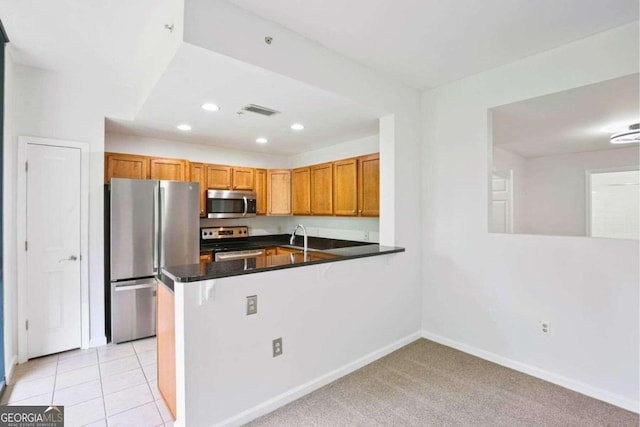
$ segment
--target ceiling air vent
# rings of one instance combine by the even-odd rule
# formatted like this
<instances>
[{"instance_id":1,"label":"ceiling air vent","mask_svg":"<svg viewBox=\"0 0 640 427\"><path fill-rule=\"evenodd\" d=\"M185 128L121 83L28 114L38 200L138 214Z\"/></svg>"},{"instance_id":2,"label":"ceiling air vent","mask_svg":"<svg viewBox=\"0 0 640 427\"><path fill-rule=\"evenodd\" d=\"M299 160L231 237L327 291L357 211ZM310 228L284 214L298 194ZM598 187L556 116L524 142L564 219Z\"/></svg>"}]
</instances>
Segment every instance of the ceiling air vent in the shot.
<instances>
[{"instance_id":1,"label":"ceiling air vent","mask_svg":"<svg viewBox=\"0 0 640 427\"><path fill-rule=\"evenodd\" d=\"M242 109L246 111L262 115L269 117L276 114L278 114L281 112L254 104L249 104Z\"/></svg>"}]
</instances>

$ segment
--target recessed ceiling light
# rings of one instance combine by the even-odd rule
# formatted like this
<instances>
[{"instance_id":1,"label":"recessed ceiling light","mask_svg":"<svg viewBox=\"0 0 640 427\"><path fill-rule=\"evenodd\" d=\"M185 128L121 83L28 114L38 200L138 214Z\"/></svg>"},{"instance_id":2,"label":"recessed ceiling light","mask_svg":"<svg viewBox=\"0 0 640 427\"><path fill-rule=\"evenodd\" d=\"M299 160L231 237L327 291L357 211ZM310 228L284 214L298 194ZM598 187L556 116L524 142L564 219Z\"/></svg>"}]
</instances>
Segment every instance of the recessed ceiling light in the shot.
<instances>
[{"instance_id":1,"label":"recessed ceiling light","mask_svg":"<svg viewBox=\"0 0 640 427\"><path fill-rule=\"evenodd\" d=\"M256 139L256 143L264 144L268 142L268 139L263 137L260 137Z\"/></svg>"},{"instance_id":2,"label":"recessed ceiling light","mask_svg":"<svg viewBox=\"0 0 640 427\"><path fill-rule=\"evenodd\" d=\"M177 126L178 129L184 131L189 131L193 128L188 124L181 124Z\"/></svg>"},{"instance_id":3,"label":"recessed ceiling light","mask_svg":"<svg viewBox=\"0 0 640 427\"><path fill-rule=\"evenodd\" d=\"M203 110L212 112L220 110L219 109L219 108L216 104L210 103L206 103L201 106L201 107Z\"/></svg>"},{"instance_id":4,"label":"recessed ceiling light","mask_svg":"<svg viewBox=\"0 0 640 427\"><path fill-rule=\"evenodd\" d=\"M291 125L291 129L294 130L303 130L305 126L299 123L295 123Z\"/></svg>"}]
</instances>

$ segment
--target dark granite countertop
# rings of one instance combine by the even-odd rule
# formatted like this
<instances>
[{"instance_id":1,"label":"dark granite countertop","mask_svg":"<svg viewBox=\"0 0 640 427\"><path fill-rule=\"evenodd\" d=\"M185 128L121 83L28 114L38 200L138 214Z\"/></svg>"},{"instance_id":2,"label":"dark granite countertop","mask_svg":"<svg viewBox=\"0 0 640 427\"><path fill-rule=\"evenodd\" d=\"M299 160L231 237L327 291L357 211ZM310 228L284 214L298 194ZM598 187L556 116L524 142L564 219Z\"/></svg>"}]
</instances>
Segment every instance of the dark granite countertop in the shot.
<instances>
[{"instance_id":1,"label":"dark granite countertop","mask_svg":"<svg viewBox=\"0 0 640 427\"><path fill-rule=\"evenodd\" d=\"M309 238L307 258L305 261L301 250L295 256L290 254L256 257L244 259L164 267L162 274L157 277L169 288L173 290L173 282L191 282L228 277L324 263L403 252L405 248L384 246L356 241L356 246L345 246L349 241L330 239L314 238L314 242ZM288 236L282 235L286 237L285 241L277 236L265 236L261 239L256 239L247 245L246 249L271 247L271 246L290 247ZM330 249L318 250L310 250L315 247L330 247ZM325 240L331 242L321 242Z\"/></svg>"},{"instance_id":2,"label":"dark granite countertop","mask_svg":"<svg viewBox=\"0 0 640 427\"><path fill-rule=\"evenodd\" d=\"M296 236L293 246L290 245L290 234L279 234L277 235L253 236L240 239L214 240L201 242L201 253L204 254L211 252L216 247L233 245L234 249L239 250L243 250L262 249L272 247L303 247L303 237L298 235ZM353 241L336 239L313 237L308 237L308 250L327 250L348 247L366 246L375 244L368 242Z\"/></svg>"}]
</instances>

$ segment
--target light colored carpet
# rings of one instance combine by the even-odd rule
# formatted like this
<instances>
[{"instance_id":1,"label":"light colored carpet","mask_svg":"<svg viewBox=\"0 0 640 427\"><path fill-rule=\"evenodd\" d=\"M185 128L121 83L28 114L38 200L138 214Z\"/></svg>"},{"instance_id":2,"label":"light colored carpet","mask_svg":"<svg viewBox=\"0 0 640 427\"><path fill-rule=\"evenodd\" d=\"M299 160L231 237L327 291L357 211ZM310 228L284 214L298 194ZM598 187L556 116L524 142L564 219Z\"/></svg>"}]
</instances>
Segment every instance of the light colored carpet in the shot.
<instances>
[{"instance_id":1,"label":"light colored carpet","mask_svg":"<svg viewBox=\"0 0 640 427\"><path fill-rule=\"evenodd\" d=\"M424 339L421 339L312 393L252 422L252 426L490 426L639 426L639 415L569 390Z\"/></svg>"}]
</instances>

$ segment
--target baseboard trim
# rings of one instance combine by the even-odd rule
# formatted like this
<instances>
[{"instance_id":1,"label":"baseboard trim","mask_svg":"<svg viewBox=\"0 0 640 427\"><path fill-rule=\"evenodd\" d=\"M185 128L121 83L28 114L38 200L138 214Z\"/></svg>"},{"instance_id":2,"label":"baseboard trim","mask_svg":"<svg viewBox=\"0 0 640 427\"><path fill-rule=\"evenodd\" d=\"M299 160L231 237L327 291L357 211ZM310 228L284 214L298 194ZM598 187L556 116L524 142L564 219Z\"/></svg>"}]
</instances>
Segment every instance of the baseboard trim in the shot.
<instances>
[{"instance_id":1,"label":"baseboard trim","mask_svg":"<svg viewBox=\"0 0 640 427\"><path fill-rule=\"evenodd\" d=\"M392 343L380 349L370 353L354 361L277 396L225 420L214 426L237 426L245 424L320 388L366 365L389 354L398 349L422 337L420 330Z\"/></svg>"},{"instance_id":2,"label":"baseboard trim","mask_svg":"<svg viewBox=\"0 0 640 427\"><path fill-rule=\"evenodd\" d=\"M5 384L7 385L12 384L12 380L15 369L16 366L18 361L18 357L17 355L13 355L10 360L8 366L5 366Z\"/></svg>"},{"instance_id":3,"label":"baseboard trim","mask_svg":"<svg viewBox=\"0 0 640 427\"><path fill-rule=\"evenodd\" d=\"M89 344L89 348L103 346L107 344L106 336L102 336L100 337L90 338Z\"/></svg>"},{"instance_id":4,"label":"baseboard trim","mask_svg":"<svg viewBox=\"0 0 640 427\"><path fill-rule=\"evenodd\" d=\"M613 393L589 385L558 374L487 351L423 330L422 337L429 340L454 348L461 351L509 368L535 377L577 392L639 414L640 403Z\"/></svg>"}]
</instances>

